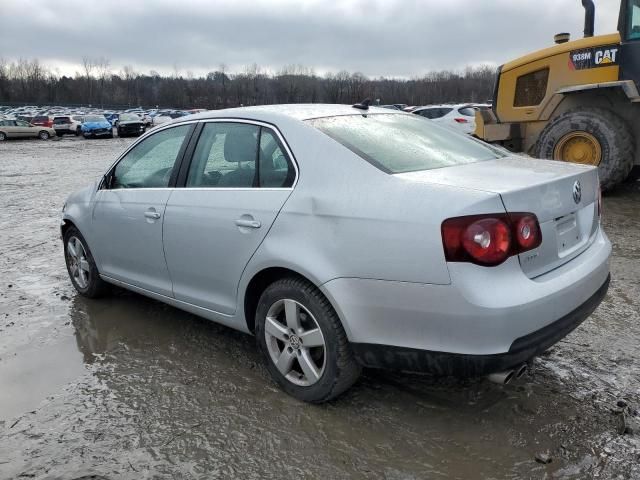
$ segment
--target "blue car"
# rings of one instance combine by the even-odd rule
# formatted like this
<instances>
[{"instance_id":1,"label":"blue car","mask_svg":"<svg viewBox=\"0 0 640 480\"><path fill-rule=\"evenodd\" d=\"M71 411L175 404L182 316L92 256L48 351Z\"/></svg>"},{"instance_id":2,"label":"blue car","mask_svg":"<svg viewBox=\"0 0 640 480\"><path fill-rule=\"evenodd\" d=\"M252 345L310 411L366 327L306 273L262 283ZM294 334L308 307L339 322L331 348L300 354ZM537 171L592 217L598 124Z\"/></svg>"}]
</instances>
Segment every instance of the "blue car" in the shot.
<instances>
[{"instance_id":1,"label":"blue car","mask_svg":"<svg viewBox=\"0 0 640 480\"><path fill-rule=\"evenodd\" d=\"M88 115L84 117L84 121L81 126L82 133L85 138L104 136L104 137L113 138L113 129L111 124L104 116L98 115Z\"/></svg>"}]
</instances>

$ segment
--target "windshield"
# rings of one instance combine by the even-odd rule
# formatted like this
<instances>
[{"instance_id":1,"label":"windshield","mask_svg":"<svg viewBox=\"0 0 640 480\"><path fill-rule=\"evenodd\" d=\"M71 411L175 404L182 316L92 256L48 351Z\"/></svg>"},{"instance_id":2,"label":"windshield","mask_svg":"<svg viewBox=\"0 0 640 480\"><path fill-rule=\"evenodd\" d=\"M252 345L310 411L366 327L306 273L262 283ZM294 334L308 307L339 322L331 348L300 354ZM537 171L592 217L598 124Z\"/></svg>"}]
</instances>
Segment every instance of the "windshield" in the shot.
<instances>
[{"instance_id":1,"label":"windshield","mask_svg":"<svg viewBox=\"0 0 640 480\"><path fill-rule=\"evenodd\" d=\"M140 117L134 114L121 114L119 118L120 121L140 121Z\"/></svg>"},{"instance_id":2,"label":"windshield","mask_svg":"<svg viewBox=\"0 0 640 480\"><path fill-rule=\"evenodd\" d=\"M468 137L447 128L441 127L426 119L416 115L402 114L364 114L321 118L309 120L310 124L340 143L381 170L388 173L399 173L439 168L494 159L505 155Z\"/></svg>"},{"instance_id":3,"label":"windshield","mask_svg":"<svg viewBox=\"0 0 640 480\"><path fill-rule=\"evenodd\" d=\"M105 122L106 120L103 116L99 116L95 115L96 116L85 116L84 118L84 122Z\"/></svg>"}]
</instances>

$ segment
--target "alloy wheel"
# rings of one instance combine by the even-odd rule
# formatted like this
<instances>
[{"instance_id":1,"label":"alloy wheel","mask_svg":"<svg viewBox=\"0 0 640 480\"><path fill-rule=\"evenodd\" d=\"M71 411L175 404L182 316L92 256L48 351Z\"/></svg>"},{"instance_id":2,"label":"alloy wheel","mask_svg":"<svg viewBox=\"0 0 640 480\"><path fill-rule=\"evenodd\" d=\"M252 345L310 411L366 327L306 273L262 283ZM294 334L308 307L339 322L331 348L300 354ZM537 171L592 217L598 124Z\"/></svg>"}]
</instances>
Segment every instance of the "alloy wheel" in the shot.
<instances>
[{"instance_id":1,"label":"alloy wheel","mask_svg":"<svg viewBox=\"0 0 640 480\"><path fill-rule=\"evenodd\" d=\"M72 235L67 242L67 261L72 278L81 289L86 289L89 285L91 277L91 273L89 261L88 262L86 251L80 239Z\"/></svg>"},{"instance_id":2,"label":"alloy wheel","mask_svg":"<svg viewBox=\"0 0 640 480\"><path fill-rule=\"evenodd\" d=\"M278 370L288 381L300 386L309 386L314 384L321 378L325 368L326 358L326 347L324 337L317 322L309 310L300 303L291 299L283 299L277 301L269 308L265 322L265 336L267 348L271 359Z\"/></svg>"}]
</instances>

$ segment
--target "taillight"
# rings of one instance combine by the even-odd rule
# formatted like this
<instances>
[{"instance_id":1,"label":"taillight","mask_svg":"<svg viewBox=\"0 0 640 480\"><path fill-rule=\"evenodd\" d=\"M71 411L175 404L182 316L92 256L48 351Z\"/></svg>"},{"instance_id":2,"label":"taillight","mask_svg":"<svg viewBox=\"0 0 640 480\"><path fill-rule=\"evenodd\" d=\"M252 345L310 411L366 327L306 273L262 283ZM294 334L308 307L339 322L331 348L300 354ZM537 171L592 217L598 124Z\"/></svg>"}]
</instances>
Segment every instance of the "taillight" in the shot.
<instances>
[{"instance_id":1,"label":"taillight","mask_svg":"<svg viewBox=\"0 0 640 480\"><path fill-rule=\"evenodd\" d=\"M542 237L538 221L535 215L531 213L513 213L507 214L476 215L451 218L444 221L441 228L446 260L450 262L469 262L486 266L495 266L500 264L510 257L538 247L542 241Z\"/></svg>"},{"instance_id":2,"label":"taillight","mask_svg":"<svg viewBox=\"0 0 640 480\"><path fill-rule=\"evenodd\" d=\"M464 118L456 117L458 118L454 118L454 120L458 123L468 123L468 120Z\"/></svg>"}]
</instances>

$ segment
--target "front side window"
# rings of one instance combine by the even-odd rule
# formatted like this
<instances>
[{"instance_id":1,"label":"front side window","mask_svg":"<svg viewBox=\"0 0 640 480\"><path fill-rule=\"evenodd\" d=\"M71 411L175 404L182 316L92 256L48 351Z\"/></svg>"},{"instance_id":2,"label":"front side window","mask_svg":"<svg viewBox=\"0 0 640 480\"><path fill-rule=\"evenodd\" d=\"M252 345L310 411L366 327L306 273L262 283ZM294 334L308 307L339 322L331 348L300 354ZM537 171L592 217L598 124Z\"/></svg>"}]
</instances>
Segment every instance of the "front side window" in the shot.
<instances>
[{"instance_id":1,"label":"front side window","mask_svg":"<svg viewBox=\"0 0 640 480\"><path fill-rule=\"evenodd\" d=\"M366 114L319 118L307 121L312 125L349 149L381 170L390 174L439 168L499 158L501 154L470 138L446 128L441 127L416 115L398 114Z\"/></svg>"},{"instance_id":2,"label":"front side window","mask_svg":"<svg viewBox=\"0 0 640 480\"><path fill-rule=\"evenodd\" d=\"M141 141L126 154L115 167L112 182L112 188L161 188L168 187L172 172L179 153L191 126L186 124L161 131Z\"/></svg>"},{"instance_id":3,"label":"front side window","mask_svg":"<svg viewBox=\"0 0 640 480\"><path fill-rule=\"evenodd\" d=\"M224 122L207 122L204 126L193 155L186 183L186 187L213 188L253 188L257 187L270 188L290 187L295 177L295 172L277 137L270 129L251 124Z\"/></svg>"}]
</instances>

